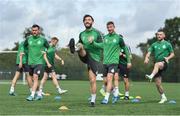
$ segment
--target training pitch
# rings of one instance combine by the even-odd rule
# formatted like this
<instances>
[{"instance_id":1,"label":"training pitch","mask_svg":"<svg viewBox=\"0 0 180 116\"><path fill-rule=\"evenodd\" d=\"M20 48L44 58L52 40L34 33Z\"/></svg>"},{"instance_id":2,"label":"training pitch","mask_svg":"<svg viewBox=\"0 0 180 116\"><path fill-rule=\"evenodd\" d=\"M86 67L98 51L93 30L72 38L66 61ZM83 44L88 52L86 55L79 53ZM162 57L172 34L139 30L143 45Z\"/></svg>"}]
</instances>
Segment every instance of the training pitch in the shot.
<instances>
[{"instance_id":1,"label":"training pitch","mask_svg":"<svg viewBox=\"0 0 180 116\"><path fill-rule=\"evenodd\" d=\"M18 84L16 87L17 96L9 96L8 93L10 85L8 84L0 84L0 115L58 115L137 115L141 114L146 115L180 115L180 93L179 89L180 85L179 83L165 83L163 84L168 100L175 100L177 104L164 103L166 104L158 104L160 97L155 87L154 83L144 82L131 82L130 91L130 96L141 96L142 98L139 103L134 103L129 100L119 100L117 104L112 104L112 99L111 101L112 95L110 98L109 104L105 105L99 104L103 98L99 92L100 87L101 89L102 82L97 82L98 87L97 92L97 98L95 107L89 107L88 101L89 93L89 81L61 81L60 84L63 89L67 89L68 93L61 95L61 99L54 99L58 95L55 88L50 80L46 84L44 88L44 93L50 93L50 96L44 96L43 100L37 101L26 101L26 97L30 94L27 85ZM124 84L120 82L120 92L124 94ZM66 106L69 110L58 110L62 106Z\"/></svg>"}]
</instances>

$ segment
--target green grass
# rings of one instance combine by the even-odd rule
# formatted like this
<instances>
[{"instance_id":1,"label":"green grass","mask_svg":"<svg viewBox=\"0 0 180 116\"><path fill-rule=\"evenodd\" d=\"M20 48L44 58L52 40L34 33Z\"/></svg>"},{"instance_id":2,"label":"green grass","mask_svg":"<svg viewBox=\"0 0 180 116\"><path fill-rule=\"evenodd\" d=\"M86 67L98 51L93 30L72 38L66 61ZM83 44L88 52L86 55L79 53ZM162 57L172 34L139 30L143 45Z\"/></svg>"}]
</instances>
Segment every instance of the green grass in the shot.
<instances>
[{"instance_id":1,"label":"green grass","mask_svg":"<svg viewBox=\"0 0 180 116\"><path fill-rule=\"evenodd\" d=\"M89 81L64 81L60 82L61 86L65 89L69 89L68 93L61 96L63 98L59 101L57 101L53 98L58 95L54 87L49 80L44 87L44 91L50 93L50 96L46 96L40 101L35 101L29 102L24 99L29 95L27 85L16 85L16 92L18 95L13 97L8 95L9 85L5 84L0 84L0 115L14 115L12 114L21 115L40 115L38 114L45 115L83 115L137 115L141 114L146 115L157 115L155 114L164 115L180 115L180 92L179 90L180 84L170 83L164 83L163 85L165 89L168 99L172 99L176 100L177 104L167 104L169 103L161 104L157 104L160 98L153 83L143 82L131 82L131 89L130 93L133 97L138 95L142 97L141 102L137 103L133 103L129 100L130 101L121 100L116 104L112 106L111 99L108 105L104 105L100 104L103 97L98 92L97 96L96 107L92 108L87 105L89 105L87 100L89 95ZM58 108L63 105L67 106L70 109L67 111L60 111ZM100 89L102 82L97 82L98 90ZM123 92L123 83L120 87L121 92Z\"/></svg>"}]
</instances>

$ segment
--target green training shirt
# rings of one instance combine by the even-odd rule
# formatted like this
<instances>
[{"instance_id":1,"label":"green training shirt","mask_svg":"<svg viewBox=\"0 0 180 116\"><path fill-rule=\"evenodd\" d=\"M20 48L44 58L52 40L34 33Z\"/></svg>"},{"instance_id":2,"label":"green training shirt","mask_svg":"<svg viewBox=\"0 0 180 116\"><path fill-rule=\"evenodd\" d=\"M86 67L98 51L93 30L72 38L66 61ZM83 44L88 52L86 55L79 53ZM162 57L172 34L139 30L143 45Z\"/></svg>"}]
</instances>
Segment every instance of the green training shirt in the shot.
<instances>
[{"instance_id":1,"label":"green training shirt","mask_svg":"<svg viewBox=\"0 0 180 116\"><path fill-rule=\"evenodd\" d=\"M103 64L119 64L119 58L120 48L124 48L125 50L126 55L128 53L126 47L125 49L125 44L123 38L119 36L119 35L114 32L115 33L105 35L104 40L104 42L102 43L96 43L94 40L92 44L93 45L95 46L103 49ZM129 57L126 58L128 58L128 62L130 62Z\"/></svg>"},{"instance_id":2,"label":"green training shirt","mask_svg":"<svg viewBox=\"0 0 180 116\"><path fill-rule=\"evenodd\" d=\"M94 28L90 28L92 29L87 29L84 31L80 33L79 38L79 42L82 43L86 51L88 52L92 59L94 59L96 61L100 62L102 59L102 51L101 49L94 46L89 43L88 38L91 37L93 38L95 42L100 43L98 42L102 42L102 34L97 30Z\"/></svg>"},{"instance_id":3,"label":"green training shirt","mask_svg":"<svg viewBox=\"0 0 180 116\"><path fill-rule=\"evenodd\" d=\"M162 41L158 41L152 44L148 50L148 52L154 53L155 61L155 62L159 62L164 60L164 57L168 57L169 56L172 51L173 53L173 49L171 44L165 40L160 40Z\"/></svg>"},{"instance_id":4,"label":"green training shirt","mask_svg":"<svg viewBox=\"0 0 180 116\"><path fill-rule=\"evenodd\" d=\"M47 57L50 64L54 66L55 52L56 54L56 47L51 45L50 44L49 49L48 47L46 54L47 52Z\"/></svg>"},{"instance_id":5,"label":"green training shirt","mask_svg":"<svg viewBox=\"0 0 180 116\"><path fill-rule=\"evenodd\" d=\"M27 38L24 44L24 46L28 48L28 64L31 65L44 64L45 62L43 55L45 51L45 49L49 47L49 43L48 42L45 38L46 37L40 36L31 36Z\"/></svg>"},{"instance_id":6,"label":"green training shirt","mask_svg":"<svg viewBox=\"0 0 180 116\"><path fill-rule=\"evenodd\" d=\"M19 64L20 62L20 53L24 52L24 54L22 58L22 64L26 64L28 59L27 50L26 48L25 51L23 45L24 47L24 41L23 41L19 43L18 50L16 58L16 64Z\"/></svg>"},{"instance_id":7,"label":"green training shirt","mask_svg":"<svg viewBox=\"0 0 180 116\"><path fill-rule=\"evenodd\" d=\"M120 51L120 53L123 55L120 55L119 62L119 64L127 65L128 61L127 63L127 57L125 53L125 50L121 48ZM132 55L131 57L131 53L127 46L124 47L128 50L129 59L130 58L131 60Z\"/></svg>"}]
</instances>

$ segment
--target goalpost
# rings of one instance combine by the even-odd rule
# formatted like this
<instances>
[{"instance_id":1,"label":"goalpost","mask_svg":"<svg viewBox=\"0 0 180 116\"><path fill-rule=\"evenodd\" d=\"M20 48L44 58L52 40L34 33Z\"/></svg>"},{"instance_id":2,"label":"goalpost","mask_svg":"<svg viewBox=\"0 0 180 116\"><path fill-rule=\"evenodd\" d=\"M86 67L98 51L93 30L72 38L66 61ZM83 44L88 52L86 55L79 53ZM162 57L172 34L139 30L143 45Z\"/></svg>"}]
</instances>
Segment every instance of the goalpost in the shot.
<instances>
[{"instance_id":1,"label":"goalpost","mask_svg":"<svg viewBox=\"0 0 180 116\"><path fill-rule=\"evenodd\" d=\"M24 84L25 86L26 82L26 75L23 71L22 78L22 82L19 83L18 81L18 84ZM18 52L16 51L0 51L0 55L5 54L12 54L13 52L13 54ZM0 71L0 74L5 74L3 73L7 74L5 73L11 74L13 72L4 72ZM9 82L0 82L0 83L5 84L9 84ZM11 81L13 78L12 76L12 78Z\"/></svg>"}]
</instances>

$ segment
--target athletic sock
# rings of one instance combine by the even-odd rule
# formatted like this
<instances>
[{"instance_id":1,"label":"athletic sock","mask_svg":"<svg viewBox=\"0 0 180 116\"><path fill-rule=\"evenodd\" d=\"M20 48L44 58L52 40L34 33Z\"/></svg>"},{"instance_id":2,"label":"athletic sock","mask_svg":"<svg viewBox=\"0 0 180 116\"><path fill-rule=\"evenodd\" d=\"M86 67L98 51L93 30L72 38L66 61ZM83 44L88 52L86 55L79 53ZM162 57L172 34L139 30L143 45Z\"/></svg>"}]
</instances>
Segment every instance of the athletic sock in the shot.
<instances>
[{"instance_id":1,"label":"athletic sock","mask_svg":"<svg viewBox=\"0 0 180 116\"><path fill-rule=\"evenodd\" d=\"M96 94L91 94L91 102L94 102L95 103L96 98Z\"/></svg>"},{"instance_id":2,"label":"athletic sock","mask_svg":"<svg viewBox=\"0 0 180 116\"><path fill-rule=\"evenodd\" d=\"M43 92L39 91L37 92L38 96L41 96L42 98L42 93Z\"/></svg>"},{"instance_id":3,"label":"athletic sock","mask_svg":"<svg viewBox=\"0 0 180 116\"><path fill-rule=\"evenodd\" d=\"M14 87L12 85L10 88L10 92L14 92Z\"/></svg>"},{"instance_id":4,"label":"athletic sock","mask_svg":"<svg viewBox=\"0 0 180 116\"><path fill-rule=\"evenodd\" d=\"M104 99L109 100L110 93L108 92L106 92L106 94L104 98Z\"/></svg>"},{"instance_id":5,"label":"athletic sock","mask_svg":"<svg viewBox=\"0 0 180 116\"><path fill-rule=\"evenodd\" d=\"M63 90L58 86L56 86L57 91L60 92Z\"/></svg>"},{"instance_id":6,"label":"athletic sock","mask_svg":"<svg viewBox=\"0 0 180 116\"><path fill-rule=\"evenodd\" d=\"M154 76L154 75L153 72L150 76L151 80Z\"/></svg>"},{"instance_id":7,"label":"athletic sock","mask_svg":"<svg viewBox=\"0 0 180 116\"><path fill-rule=\"evenodd\" d=\"M35 93L35 91L32 91L31 94L31 95L34 99Z\"/></svg>"},{"instance_id":8,"label":"athletic sock","mask_svg":"<svg viewBox=\"0 0 180 116\"><path fill-rule=\"evenodd\" d=\"M162 94L161 95L162 100L163 99L167 98L166 97L164 93Z\"/></svg>"},{"instance_id":9,"label":"athletic sock","mask_svg":"<svg viewBox=\"0 0 180 116\"><path fill-rule=\"evenodd\" d=\"M129 91L126 91L125 94L125 96L129 96Z\"/></svg>"},{"instance_id":10,"label":"athletic sock","mask_svg":"<svg viewBox=\"0 0 180 116\"><path fill-rule=\"evenodd\" d=\"M116 98L119 94L119 88L117 87L115 87L113 91L114 91L113 94Z\"/></svg>"}]
</instances>

